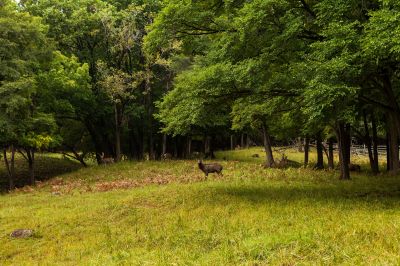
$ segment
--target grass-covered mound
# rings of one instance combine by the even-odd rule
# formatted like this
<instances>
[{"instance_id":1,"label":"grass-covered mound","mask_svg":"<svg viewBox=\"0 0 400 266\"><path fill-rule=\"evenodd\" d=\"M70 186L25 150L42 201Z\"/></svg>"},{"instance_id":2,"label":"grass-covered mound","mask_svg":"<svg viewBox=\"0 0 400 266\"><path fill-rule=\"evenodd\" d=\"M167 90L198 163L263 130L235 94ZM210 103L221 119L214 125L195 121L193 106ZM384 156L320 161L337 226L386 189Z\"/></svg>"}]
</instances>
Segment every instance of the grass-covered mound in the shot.
<instances>
[{"instance_id":1,"label":"grass-covered mound","mask_svg":"<svg viewBox=\"0 0 400 266\"><path fill-rule=\"evenodd\" d=\"M193 265L316 264L397 264L400 260L400 241L398 231L400 227L400 182L396 176L371 176L367 173L354 173L351 181L338 181L336 172L292 168L284 169L262 169L262 158L247 159L255 150L221 153L229 160L220 162L224 167L224 178L212 175L206 180L193 161L139 162L126 162L105 167L101 166L77 170L49 180L32 189L25 188L16 192L0 196L0 260L2 265L24 265L29 264L52 265L58 264L79 265ZM34 236L27 239L11 239L8 234L17 228L29 228L34 230Z\"/></svg>"}]
</instances>

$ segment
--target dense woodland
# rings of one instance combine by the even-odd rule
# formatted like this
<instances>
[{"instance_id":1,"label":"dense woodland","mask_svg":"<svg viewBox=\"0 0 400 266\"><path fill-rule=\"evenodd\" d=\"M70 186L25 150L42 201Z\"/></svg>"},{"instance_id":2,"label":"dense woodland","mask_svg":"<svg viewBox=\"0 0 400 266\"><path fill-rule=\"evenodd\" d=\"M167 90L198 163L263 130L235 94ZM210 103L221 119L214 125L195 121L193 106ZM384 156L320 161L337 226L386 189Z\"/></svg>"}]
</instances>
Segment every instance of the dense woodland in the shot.
<instances>
[{"instance_id":1,"label":"dense woodland","mask_svg":"<svg viewBox=\"0 0 400 266\"><path fill-rule=\"evenodd\" d=\"M31 183L35 182L34 169L35 153L39 151L62 152L84 164L91 155L100 163L111 156L116 162L122 158L158 160L167 154L180 158L189 158L195 151L212 156L214 150L231 148L251 142L265 145L266 167L276 166L271 146L297 140L304 142L306 165L309 142L316 143L318 154L317 168L323 168L326 151L329 168L334 168L333 144L338 143L341 179L349 179L350 145L353 140L368 146L371 171L375 173L385 170L395 173L399 170L400 107L399 103L400 31L400 2L396 0L185 0L20 0L0 0L0 145L3 151L2 157L8 170L10 189L14 188L15 154L23 156L29 164ZM379 169L377 144L387 145L387 169Z\"/></svg>"}]
</instances>

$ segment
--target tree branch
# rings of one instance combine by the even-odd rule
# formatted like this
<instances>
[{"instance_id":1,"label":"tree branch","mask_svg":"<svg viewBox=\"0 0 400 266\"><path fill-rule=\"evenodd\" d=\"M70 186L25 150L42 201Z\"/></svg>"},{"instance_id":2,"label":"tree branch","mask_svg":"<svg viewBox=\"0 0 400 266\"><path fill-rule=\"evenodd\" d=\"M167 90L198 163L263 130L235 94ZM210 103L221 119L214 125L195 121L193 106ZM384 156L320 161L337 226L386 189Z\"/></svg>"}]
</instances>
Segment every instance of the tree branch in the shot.
<instances>
[{"instance_id":1,"label":"tree branch","mask_svg":"<svg viewBox=\"0 0 400 266\"><path fill-rule=\"evenodd\" d=\"M308 13L314 18L316 18L316 14L315 13L305 1L306 0L300 0L301 3L303 7L307 12Z\"/></svg>"}]
</instances>

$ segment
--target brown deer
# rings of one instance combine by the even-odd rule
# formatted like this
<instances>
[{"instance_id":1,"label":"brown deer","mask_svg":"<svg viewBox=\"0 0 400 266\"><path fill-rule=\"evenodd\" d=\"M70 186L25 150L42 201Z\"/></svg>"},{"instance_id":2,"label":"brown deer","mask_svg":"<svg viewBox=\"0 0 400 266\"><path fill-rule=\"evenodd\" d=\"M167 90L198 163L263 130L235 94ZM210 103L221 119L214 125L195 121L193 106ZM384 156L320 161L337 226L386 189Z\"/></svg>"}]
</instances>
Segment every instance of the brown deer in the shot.
<instances>
[{"instance_id":1,"label":"brown deer","mask_svg":"<svg viewBox=\"0 0 400 266\"><path fill-rule=\"evenodd\" d=\"M208 174L211 173L217 173L217 174L222 176L223 175L222 172L223 167L219 164L217 163L207 164L203 164L201 159L198 162L198 166L201 171L204 172L205 176L208 177Z\"/></svg>"},{"instance_id":2,"label":"brown deer","mask_svg":"<svg viewBox=\"0 0 400 266\"><path fill-rule=\"evenodd\" d=\"M353 171L360 172L361 170L361 166L357 164L349 163L348 168L349 166L349 171Z\"/></svg>"},{"instance_id":3,"label":"brown deer","mask_svg":"<svg viewBox=\"0 0 400 266\"><path fill-rule=\"evenodd\" d=\"M161 159L164 160L171 160L173 156L172 155L171 153L165 153L161 155Z\"/></svg>"},{"instance_id":4,"label":"brown deer","mask_svg":"<svg viewBox=\"0 0 400 266\"><path fill-rule=\"evenodd\" d=\"M275 167L278 168L284 168L288 165L288 161L287 156L284 155L286 154L282 154L282 157L276 165Z\"/></svg>"},{"instance_id":5,"label":"brown deer","mask_svg":"<svg viewBox=\"0 0 400 266\"><path fill-rule=\"evenodd\" d=\"M101 164L105 164L103 165L109 164L113 164L115 162L114 159L115 158L109 157L103 157L105 156L103 151L100 156L101 160Z\"/></svg>"}]
</instances>

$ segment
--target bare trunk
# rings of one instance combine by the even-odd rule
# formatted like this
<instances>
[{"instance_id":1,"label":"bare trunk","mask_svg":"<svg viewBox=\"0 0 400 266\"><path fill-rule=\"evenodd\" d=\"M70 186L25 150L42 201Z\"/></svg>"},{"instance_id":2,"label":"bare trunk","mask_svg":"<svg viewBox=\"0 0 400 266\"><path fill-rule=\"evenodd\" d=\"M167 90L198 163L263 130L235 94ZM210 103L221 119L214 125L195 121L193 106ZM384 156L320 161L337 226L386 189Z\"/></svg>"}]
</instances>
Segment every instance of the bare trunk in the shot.
<instances>
[{"instance_id":1,"label":"bare trunk","mask_svg":"<svg viewBox=\"0 0 400 266\"><path fill-rule=\"evenodd\" d=\"M392 83L390 73L386 72L382 77L383 91L386 96L389 105L392 109L388 112L387 119L388 141L388 147L387 145L388 151L388 170L393 172L397 172L400 168L399 161L399 156L398 139L400 135L400 108L396 99L397 99L392 87Z\"/></svg>"},{"instance_id":2,"label":"bare trunk","mask_svg":"<svg viewBox=\"0 0 400 266\"><path fill-rule=\"evenodd\" d=\"M347 129L345 124L343 122L339 122L337 126L337 137L339 146L339 150L340 172L340 179L345 180L349 180L350 178L349 165L349 161L350 155L348 154L350 145L349 136L350 136Z\"/></svg>"},{"instance_id":3,"label":"bare trunk","mask_svg":"<svg viewBox=\"0 0 400 266\"><path fill-rule=\"evenodd\" d=\"M156 155L155 157L154 143L154 139L152 125L152 121L150 121L149 136L149 156L151 160L155 160Z\"/></svg>"},{"instance_id":4,"label":"bare trunk","mask_svg":"<svg viewBox=\"0 0 400 266\"><path fill-rule=\"evenodd\" d=\"M150 76L147 76L145 85L147 94L147 104L148 124L148 133L147 131L148 137L148 144L149 150L148 148L149 156L150 160L155 160L154 140L153 131L153 103L152 90L150 82ZM148 68L147 71L151 71Z\"/></svg>"},{"instance_id":5,"label":"bare trunk","mask_svg":"<svg viewBox=\"0 0 400 266\"><path fill-rule=\"evenodd\" d=\"M387 160L386 166L386 170L389 171L390 171L391 165L390 148L390 135L388 130L387 129L386 138L386 162Z\"/></svg>"},{"instance_id":6,"label":"bare trunk","mask_svg":"<svg viewBox=\"0 0 400 266\"><path fill-rule=\"evenodd\" d=\"M304 140L304 167L307 167L309 162L309 141L310 141L308 137L307 136Z\"/></svg>"},{"instance_id":7,"label":"bare trunk","mask_svg":"<svg viewBox=\"0 0 400 266\"><path fill-rule=\"evenodd\" d=\"M174 157L177 158L178 158L179 154L178 156L178 145L177 140L178 142L177 137L175 137L174 140L174 148L173 146L174 150L173 149L174 153Z\"/></svg>"},{"instance_id":8,"label":"bare trunk","mask_svg":"<svg viewBox=\"0 0 400 266\"><path fill-rule=\"evenodd\" d=\"M317 169L322 169L324 168L323 159L323 147L322 142L321 133L318 133L316 138L317 154L317 162L314 168Z\"/></svg>"},{"instance_id":9,"label":"bare trunk","mask_svg":"<svg viewBox=\"0 0 400 266\"><path fill-rule=\"evenodd\" d=\"M268 133L267 127L265 123L263 123L262 126L263 137L264 143L264 147L266 155L266 165L264 166L271 168L269 167L273 167L275 164L273 156L272 147L270 137Z\"/></svg>"},{"instance_id":10,"label":"bare trunk","mask_svg":"<svg viewBox=\"0 0 400 266\"><path fill-rule=\"evenodd\" d=\"M121 112L120 108L115 103L115 160L116 162L120 161L121 157L121 136L120 138L121 132L121 122L122 124Z\"/></svg>"},{"instance_id":11,"label":"bare trunk","mask_svg":"<svg viewBox=\"0 0 400 266\"><path fill-rule=\"evenodd\" d=\"M371 138L369 132L369 128L368 124L366 111L364 109L363 114L364 130L365 132L364 141L367 147L369 160L370 165L372 172L376 174L377 173L375 168L375 161L372 150L372 143Z\"/></svg>"},{"instance_id":12,"label":"bare trunk","mask_svg":"<svg viewBox=\"0 0 400 266\"><path fill-rule=\"evenodd\" d=\"M209 149L210 157L211 159L215 159L214 150L215 139L215 135L211 135L211 137L209 139Z\"/></svg>"},{"instance_id":13,"label":"bare trunk","mask_svg":"<svg viewBox=\"0 0 400 266\"><path fill-rule=\"evenodd\" d=\"M34 164L35 154L33 149L28 149L26 150L28 161L28 167L30 182L30 183L33 187L35 184L35 179Z\"/></svg>"},{"instance_id":14,"label":"bare trunk","mask_svg":"<svg viewBox=\"0 0 400 266\"><path fill-rule=\"evenodd\" d=\"M230 149L233 150L234 150L234 136L232 135L230 135Z\"/></svg>"},{"instance_id":15,"label":"bare trunk","mask_svg":"<svg viewBox=\"0 0 400 266\"><path fill-rule=\"evenodd\" d=\"M376 173L379 173L379 167L378 142L377 130L375 118L374 114L372 112L371 116L372 130L373 149L374 163L374 168L373 168Z\"/></svg>"},{"instance_id":16,"label":"bare trunk","mask_svg":"<svg viewBox=\"0 0 400 266\"><path fill-rule=\"evenodd\" d=\"M396 126L396 122L394 117L393 114L389 114L388 117L387 125L389 138L388 141L389 153L389 157L390 159L388 163L389 167L389 171L396 172L398 171L400 167L399 162L399 158L398 137L398 130Z\"/></svg>"},{"instance_id":17,"label":"bare trunk","mask_svg":"<svg viewBox=\"0 0 400 266\"><path fill-rule=\"evenodd\" d=\"M187 136L186 141L186 158L188 158L188 160L191 156L191 148L192 140L190 136Z\"/></svg>"},{"instance_id":18,"label":"bare trunk","mask_svg":"<svg viewBox=\"0 0 400 266\"><path fill-rule=\"evenodd\" d=\"M333 144L333 140L331 137L328 141L328 165L329 169L334 169L334 157Z\"/></svg>"},{"instance_id":19,"label":"bare trunk","mask_svg":"<svg viewBox=\"0 0 400 266\"><path fill-rule=\"evenodd\" d=\"M8 159L7 150L5 149L3 150L4 160L8 175L9 183L9 190L13 190L15 187L15 162L15 149L13 145L11 145L11 157L9 161Z\"/></svg>"},{"instance_id":20,"label":"bare trunk","mask_svg":"<svg viewBox=\"0 0 400 266\"><path fill-rule=\"evenodd\" d=\"M209 154L210 150L210 141L208 136L206 134L203 139L204 145L204 153L205 155Z\"/></svg>"},{"instance_id":21,"label":"bare trunk","mask_svg":"<svg viewBox=\"0 0 400 266\"><path fill-rule=\"evenodd\" d=\"M162 145L162 154L166 154L167 152L167 135L165 134L163 134Z\"/></svg>"}]
</instances>

